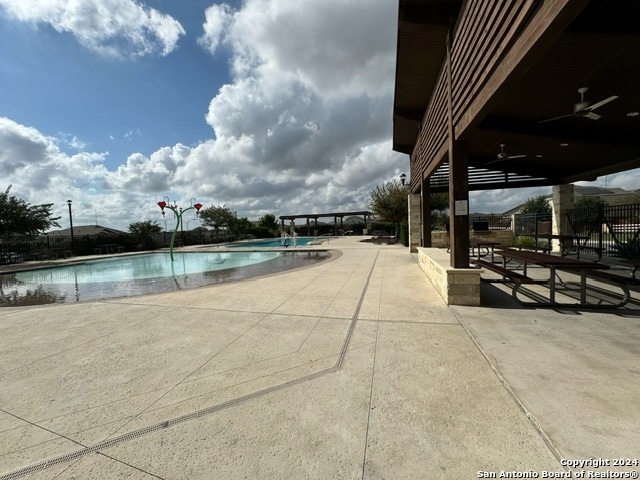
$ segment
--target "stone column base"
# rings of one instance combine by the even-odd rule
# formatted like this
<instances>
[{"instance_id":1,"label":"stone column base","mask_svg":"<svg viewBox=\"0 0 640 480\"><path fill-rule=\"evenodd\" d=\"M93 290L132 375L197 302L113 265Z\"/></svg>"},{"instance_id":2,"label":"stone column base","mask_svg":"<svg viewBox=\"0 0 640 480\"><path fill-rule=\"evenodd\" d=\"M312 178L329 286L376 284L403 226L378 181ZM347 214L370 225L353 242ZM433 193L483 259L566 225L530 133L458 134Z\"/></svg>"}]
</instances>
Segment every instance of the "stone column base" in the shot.
<instances>
[{"instance_id":1,"label":"stone column base","mask_svg":"<svg viewBox=\"0 0 640 480\"><path fill-rule=\"evenodd\" d=\"M448 305L461 305L476 306L480 305L480 276L481 270L476 268L471 268L457 269L450 266L450 256L444 249L417 247L419 265L438 292Z\"/></svg>"}]
</instances>

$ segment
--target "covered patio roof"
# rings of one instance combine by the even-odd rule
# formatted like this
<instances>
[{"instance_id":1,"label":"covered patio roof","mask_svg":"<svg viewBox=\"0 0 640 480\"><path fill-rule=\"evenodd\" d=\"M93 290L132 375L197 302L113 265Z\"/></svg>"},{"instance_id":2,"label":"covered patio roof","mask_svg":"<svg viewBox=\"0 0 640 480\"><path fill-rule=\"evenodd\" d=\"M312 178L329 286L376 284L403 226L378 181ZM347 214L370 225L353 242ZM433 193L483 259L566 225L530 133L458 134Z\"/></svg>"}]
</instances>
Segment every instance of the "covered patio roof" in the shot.
<instances>
[{"instance_id":1,"label":"covered patio roof","mask_svg":"<svg viewBox=\"0 0 640 480\"><path fill-rule=\"evenodd\" d=\"M411 190L415 193L421 190L423 180L429 178L431 192L448 191L449 173L446 155L428 160L428 165L414 165L415 149L421 127L437 105L429 104L446 65L448 36L454 35L460 15L475 15L475 22L490 32L495 28L495 39L468 47L496 61L490 70L473 70L462 64L453 65L453 74L460 79L465 75L482 77L482 88L470 89L454 125L455 139L464 139L468 152L469 190L549 185L595 180L599 176L640 168L640 11L638 0L557 0L554 17L538 30L526 22L549 4L538 0L515 2L513 14L521 17L521 30L505 35L503 49L496 39L501 25L509 26L507 14L490 1L466 2L459 0L399 0L396 79L393 118L393 150L412 155Z\"/></svg>"},{"instance_id":2,"label":"covered patio roof","mask_svg":"<svg viewBox=\"0 0 640 480\"><path fill-rule=\"evenodd\" d=\"M361 216L365 218L369 217L373 214L368 211L355 211L353 212L343 212L321 213L298 214L296 215L283 215L278 218L282 221L286 220L305 219L316 219L324 217L341 218L353 216Z\"/></svg>"}]
</instances>

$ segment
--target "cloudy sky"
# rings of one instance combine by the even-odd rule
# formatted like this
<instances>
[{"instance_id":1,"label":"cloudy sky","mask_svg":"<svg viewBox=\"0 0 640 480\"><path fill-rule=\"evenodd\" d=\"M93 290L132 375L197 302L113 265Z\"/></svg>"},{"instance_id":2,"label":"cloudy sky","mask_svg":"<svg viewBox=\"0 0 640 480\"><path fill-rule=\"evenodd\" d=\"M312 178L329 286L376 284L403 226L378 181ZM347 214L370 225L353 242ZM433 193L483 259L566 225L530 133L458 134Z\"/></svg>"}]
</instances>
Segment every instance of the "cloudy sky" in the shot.
<instances>
[{"instance_id":1,"label":"cloudy sky","mask_svg":"<svg viewBox=\"0 0 640 480\"><path fill-rule=\"evenodd\" d=\"M188 207L191 197L207 206L223 205L252 220L270 212L275 215L363 210L371 188L408 171L408 156L391 151L397 8L396 0L229 0L0 0L0 187L32 204L51 203L62 227L69 227L67 199L73 200L74 225L98 224L126 230L131 222L147 220L163 222L156 203L166 197ZM536 194L549 193L550 189L472 193L471 211L502 212ZM627 186L622 175L607 178L608 186ZM199 223L185 214L185 227L194 228Z\"/></svg>"}]
</instances>

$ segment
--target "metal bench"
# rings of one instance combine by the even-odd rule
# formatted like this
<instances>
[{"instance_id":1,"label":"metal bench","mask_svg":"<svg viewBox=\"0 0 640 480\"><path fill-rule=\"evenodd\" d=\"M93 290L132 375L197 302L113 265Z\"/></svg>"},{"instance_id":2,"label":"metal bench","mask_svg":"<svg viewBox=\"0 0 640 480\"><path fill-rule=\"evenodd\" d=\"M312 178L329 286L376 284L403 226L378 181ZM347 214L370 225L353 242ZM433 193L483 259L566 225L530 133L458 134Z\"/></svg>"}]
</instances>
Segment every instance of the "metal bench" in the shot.
<instances>
[{"instance_id":1,"label":"metal bench","mask_svg":"<svg viewBox=\"0 0 640 480\"><path fill-rule=\"evenodd\" d=\"M621 307L627 304L631 297L630 296L629 286L640 286L640 279L625 276L614 273L608 270L592 270L587 272L586 271L586 276L610 285L618 287L622 290L622 297L619 303L613 306L617 307ZM574 271L574 273L579 275L580 271Z\"/></svg>"},{"instance_id":2,"label":"metal bench","mask_svg":"<svg viewBox=\"0 0 640 480\"><path fill-rule=\"evenodd\" d=\"M512 283L520 285L521 284L527 284L546 283L546 280L535 280L525 275L491 262L480 259L475 259L471 262L484 269L490 270L501 275L504 280L490 279L482 279L488 282Z\"/></svg>"},{"instance_id":3,"label":"metal bench","mask_svg":"<svg viewBox=\"0 0 640 480\"><path fill-rule=\"evenodd\" d=\"M640 268L640 259L621 259L620 262L621 263L633 266L632 274L631 275L633 279L637 278L636 275L637 270Z\"/></svg>"},{"instance_id":4,"label":"metal bench","mask_svg":"<svg viewBox=\"0 0 640 480\"><path fill-rule=\"evenodd\" d=\"M549 280L539 280L531 278L523 274L491 262L480 259L475 259L471 262L481 268L492 271L502 276L502 279L482 278L483 281L491 283L513 284L511 294L514 299L524 305L531 306L535 303L528 302L524 302L518 297L518 293L522 285L540 285L549 283ZM536 300L535 305L544 302L530 292L523 291L522 293L528 297Z\"/></svg>"}]
</instances>

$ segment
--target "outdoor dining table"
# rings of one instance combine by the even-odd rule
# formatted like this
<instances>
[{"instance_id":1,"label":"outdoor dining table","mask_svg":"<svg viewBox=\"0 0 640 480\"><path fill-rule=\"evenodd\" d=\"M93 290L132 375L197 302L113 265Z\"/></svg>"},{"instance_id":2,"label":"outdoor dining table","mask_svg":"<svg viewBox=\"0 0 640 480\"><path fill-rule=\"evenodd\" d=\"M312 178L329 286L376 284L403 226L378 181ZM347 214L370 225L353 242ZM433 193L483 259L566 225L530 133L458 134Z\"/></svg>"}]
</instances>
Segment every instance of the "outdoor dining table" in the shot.
<instances>
[{"instance_id":1,"label":"outdoor dining table","mask_svg":"<svg viewBox=\"0 0 640 480\"><path fill-rule=\"evenodd\" d=\"M549 302L550 306L588 306L586 297L587 287L587 273L592 270L600 270L609 269L608 265L567 257L531 251L523 251L512 249L496 249L495 254L503 257L503 267L506 268L509 260L513 260L522 263L524 276L527 276L527 265L529 264L538 266L549 269L549 287L550 291ZM556 302L556 272L559 270L574 273L579 272L580 278L580 300L579 304L568 304Z\"/></svg>"},{"instance_id":2,"label":"outdoor dining table","mask_svg":"<svg viewBox=\"0 0 640 480\"><path fill-rule=\"evenodd\" d=\"M537 238L541 238L547 240L547 250L552 251L552 241L558 239L560 251L562 256L566 256L571 254L574 249L576 257L579 258L581 250L587 249L587 248L598 251L598 261L601 257L601 251L595 247L587 246L586 244L590 237L586 236L565 234L537 234Z\"/></svg>"}]
</instances>

